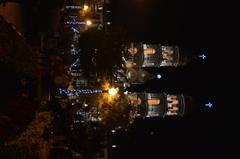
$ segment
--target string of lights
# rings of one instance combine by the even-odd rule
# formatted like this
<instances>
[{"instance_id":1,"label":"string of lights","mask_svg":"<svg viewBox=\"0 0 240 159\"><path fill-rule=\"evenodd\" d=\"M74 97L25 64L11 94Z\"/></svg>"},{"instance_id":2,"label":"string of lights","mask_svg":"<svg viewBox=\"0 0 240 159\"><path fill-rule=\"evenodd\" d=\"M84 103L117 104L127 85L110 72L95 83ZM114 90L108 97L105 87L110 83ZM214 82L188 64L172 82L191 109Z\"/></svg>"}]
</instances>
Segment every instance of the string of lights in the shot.
<instances>
[{"instance_id":1,"label":"string of lights","mask_svg":"<svg viewBox=\"0 0 240 159\"><path fill-rule=\"evenodd\" d=\"M86 23L82 21L66 21L65 24L79 25L85 25Z\"/></svg>"},{"instance_id":2,"label":"string of lights","mask_svg":"<svg viewBox=\"0 0 240 159\"><path fill-rule=\"evenodd\" d=\"M65 95L72 95L87 94L91 94L102 93L103 91L102 90L88 89L78 89L74 90L76 89L70 90L59 88L59 93Z\"/></svg>"}]
</instances>

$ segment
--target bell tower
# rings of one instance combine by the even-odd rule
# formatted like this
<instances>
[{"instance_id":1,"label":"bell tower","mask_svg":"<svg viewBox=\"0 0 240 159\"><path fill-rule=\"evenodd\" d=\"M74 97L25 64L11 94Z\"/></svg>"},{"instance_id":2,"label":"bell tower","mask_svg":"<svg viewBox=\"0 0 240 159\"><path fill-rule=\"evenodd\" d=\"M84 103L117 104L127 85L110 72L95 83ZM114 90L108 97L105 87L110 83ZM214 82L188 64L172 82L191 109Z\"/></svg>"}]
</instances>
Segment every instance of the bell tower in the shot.
<instances>
[{"instance_id":1,"label":"bell tower","mask_svg":"<svg viewBox=\"0 0 240 159\"><path fill-rule=\"evenodd\" d=\"M170 94L162 93L129 93L128 95L131 101L136 100L138 101L135 111L135 115L141 117L157 117L176 116L182 116L184 115L185 107L185 97L181 94L174 95Z\"/></svg>"}]
</instances>

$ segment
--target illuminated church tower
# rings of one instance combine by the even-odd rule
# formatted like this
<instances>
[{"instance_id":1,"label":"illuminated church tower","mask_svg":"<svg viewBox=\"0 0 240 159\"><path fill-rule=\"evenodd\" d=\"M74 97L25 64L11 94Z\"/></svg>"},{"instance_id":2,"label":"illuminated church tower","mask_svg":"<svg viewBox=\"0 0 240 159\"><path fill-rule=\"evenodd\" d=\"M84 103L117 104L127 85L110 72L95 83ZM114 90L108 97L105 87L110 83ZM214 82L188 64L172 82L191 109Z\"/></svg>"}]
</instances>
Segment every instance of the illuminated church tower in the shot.
<instances>
[{"instance_id":1,"label":"illuminated church tower","mask_svg":"<svg viewBox=\"0 0 240 159\"><path fill-rule=\"evenodd\" d=\"M126 63L132 63L132 67L138 68L151 67L173 66L177 67L178 66L186 64L191 60L191 57L187 56L185 51L177 46L166 46L158 44L154 44L134 43L130 43L126 45L123 57Z\"/></svg>"},{"instance_id":2,"label":"illuminated church tower","mask_svg":"<svg viewBox=\"0 0 240 159\"><path fill-rule=\"evenodd\" d=\"M129 93L128 96L133 105L134 102L136 107L134 111L134 115L137 117L156 117L175 116L183 116L185 111L185 97L182 95L174 95L163 93Z\"/></svg>"}]
</instances>

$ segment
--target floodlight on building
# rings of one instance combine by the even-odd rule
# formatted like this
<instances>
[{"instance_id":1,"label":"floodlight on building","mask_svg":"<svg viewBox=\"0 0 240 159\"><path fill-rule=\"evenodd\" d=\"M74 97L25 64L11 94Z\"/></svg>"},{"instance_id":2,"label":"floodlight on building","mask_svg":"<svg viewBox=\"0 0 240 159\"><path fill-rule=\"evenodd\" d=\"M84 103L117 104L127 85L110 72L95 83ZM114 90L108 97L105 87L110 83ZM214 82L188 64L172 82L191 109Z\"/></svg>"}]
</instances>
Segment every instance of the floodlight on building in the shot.
<instances>
[{"instance_id":1,"label":"floodlight on building","mask_svg":"<svg viewBox=\"0 0 240 159\"><path fill-rule=\"evenodd\" d=\"M161 79L163 77L159 74L157 74L157 79Z\"/></svg>"}]
</instances>

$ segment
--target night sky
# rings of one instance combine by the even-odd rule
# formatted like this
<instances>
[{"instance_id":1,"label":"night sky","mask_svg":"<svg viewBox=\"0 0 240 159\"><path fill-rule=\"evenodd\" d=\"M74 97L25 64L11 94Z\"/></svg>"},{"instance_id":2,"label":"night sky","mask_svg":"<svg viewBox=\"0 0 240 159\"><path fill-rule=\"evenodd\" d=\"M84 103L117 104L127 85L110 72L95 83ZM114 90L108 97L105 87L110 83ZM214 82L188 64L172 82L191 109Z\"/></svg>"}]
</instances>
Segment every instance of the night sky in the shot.
<instances>
[{"instance_id":1,"label":"night sky","mask_svg":"<svg viewBox=\"0 0 240 159\"><path fill-rule=\"evenodd\" d=\"M153 0L149 1L139 0L117 0L111 5L112 11L112 22L114 26L121 25L126 29L133 41L140 41L148 43L158 43L168 45L177 45L194 51L190 54L197 55L204 52L208 57L206 61L193 60L189 65L179 68L164 68L150 70L154 73L159 73L163 76L161 80L152 80L141 86L135 86L131 89L139 91L146 90L152 92L181 93L192 97L197 103L188 106L196 107L191 115L187 115L183 118L174 118L159 120L150 120L138 121L133 127L128 135L118 135L115 140L119 147L113 151L113 156L117 158L215 158L224 158L224 136L222 132L224 131L224 108L231 105L231 57L231 53L227 52L226 42L229 40L227 37L228 32L225 25L226 19L225 14L228 3L213 2L202 0L191 1L189 0L178 1L168 0ZM204 102L212 101L215 106L211 110L204 108ZM123 139L128 136L129 140Z\"/></svg>"}]
</instances>

